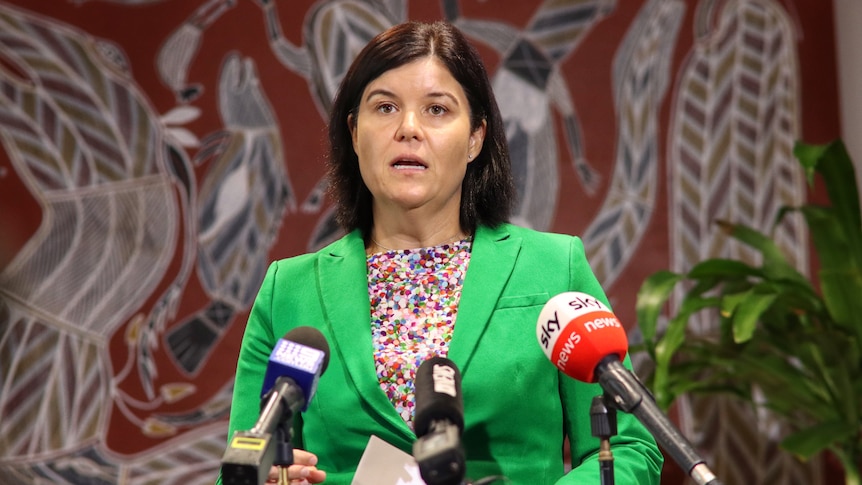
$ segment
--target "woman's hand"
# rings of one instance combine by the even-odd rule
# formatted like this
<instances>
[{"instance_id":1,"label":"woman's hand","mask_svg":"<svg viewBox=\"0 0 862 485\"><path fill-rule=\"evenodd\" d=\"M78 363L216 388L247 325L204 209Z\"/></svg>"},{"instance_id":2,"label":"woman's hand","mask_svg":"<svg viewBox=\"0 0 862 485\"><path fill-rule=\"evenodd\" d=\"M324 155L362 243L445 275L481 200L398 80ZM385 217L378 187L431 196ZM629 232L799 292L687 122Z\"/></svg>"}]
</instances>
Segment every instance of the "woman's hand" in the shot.
<instances>
[{"instance_id":1,"label":"woman's hand","mask_svg":"<svg viewBox=\"0 0 862 485\"><path fill-rule=\"evenodd\" d=\"M306 451L298 449L294 449L294 464L286 468L286 476L287 482L291 485L306 485L322 483L326 477L326 472L316 469L317 459L316 455ZM281 471L280 467L273 466L270 471L268 477L268 483L279 483L279 475Z\"/></svg>"}]
</instances>

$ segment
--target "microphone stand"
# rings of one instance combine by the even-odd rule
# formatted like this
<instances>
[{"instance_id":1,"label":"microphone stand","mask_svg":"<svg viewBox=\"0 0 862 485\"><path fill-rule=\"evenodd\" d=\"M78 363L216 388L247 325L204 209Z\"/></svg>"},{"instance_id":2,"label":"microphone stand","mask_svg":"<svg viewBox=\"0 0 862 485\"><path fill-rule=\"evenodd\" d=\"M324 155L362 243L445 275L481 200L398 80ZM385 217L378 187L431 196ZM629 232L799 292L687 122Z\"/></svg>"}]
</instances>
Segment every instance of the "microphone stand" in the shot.
<instances>
[{"instance_id":1,"label":"microphone stand","mask_svg":"<svg viewBox=\"0 0 862 485\"><path fill-rule=\"evenodd\" d=\"M289 417L280 422L275 431L275 455L273 460L273 464L279 467L278 485L289 485L290 480L288 476L288 467L294 463L294 456L292 443L291 439L292 435L292 419Z\"/></svg>"},{"instance_id":2,"label":"microphone stand","mask_svg":"<svg viewBox=\"0 0 862 485\"><path fill-rule=\"evenodd\" d=\"M282 376L277 379L272 389L262 398L260 415L252 430L235 432L222 459L221 475L224 485L265 484L272 465L281 465L280 479L287 484L287 466L293 464L293 449L291 443L293 418L299 411L305 401L302 391L291 378Z\"/></svg>"},{"instance_id":3,"label":"microphone stand","mask_svg":"<svg viewBox=\"0 0 862 485\"><path fill-rule=\"evenodd\" d=\"M600 468L600 480L601 485L614 485L614 460L609 441L610 437L617 434L617 420L616 409L612 406L607 405L608 399L603 395L593 397L590 410L592 435L600 439L600 445L598 461Z\"/></svg>"},{"instance_id":4,"label":"microphone stand","mask_svg":"<svg viewBox=\"0 0 862 485\"><path fill-rule=\"evenodd\" d=\"M303 403L304 399L293 380L285 377L279 377L274 386L261 400L261 417L251 432L272 432L272 442L269 446L275 446L271 465L279 466L279 485L289 485L288 467L294 463L294 454L291 440L292 436L293 418ZM258 475L266 478L269 472L269 467L263 462Z\"/></svg>"}]
</instances>

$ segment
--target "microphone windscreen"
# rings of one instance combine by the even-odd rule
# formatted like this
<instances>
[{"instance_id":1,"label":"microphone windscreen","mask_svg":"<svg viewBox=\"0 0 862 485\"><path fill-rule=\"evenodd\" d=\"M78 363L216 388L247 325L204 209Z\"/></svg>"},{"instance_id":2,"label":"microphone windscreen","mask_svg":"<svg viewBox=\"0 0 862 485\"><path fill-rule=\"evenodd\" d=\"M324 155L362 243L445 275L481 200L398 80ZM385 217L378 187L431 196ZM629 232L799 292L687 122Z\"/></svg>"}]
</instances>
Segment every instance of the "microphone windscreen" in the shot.
<instances>
[{"instance_id":1,"label":"microphone windscreen","mask_svg":"<svg viewBox=\"0 0 862 485\"><path fill-rule=\"evenodd\" d=\"M323 352L324 358L321 369L321 375L325 371L328 365L330 356L330 349L327 341L323 334L316 328L308 326L300 326L288 331L282 339L288 340Z\"/></svg>"},{"instance_id":2,"label":"microphone windscreen","mask_svg":"<svg viewBox=\"0 0 862 485\"><path fill-rule=\"evenodd\" d=\"M464 424L463 399L461 393L461 375L455 364L451 360L436 356L422 362L417 370L414 383L415 391L415 404L414 427L417 437L421 437L428 433L432 422L442 420L447 420L458 427L459 431L463 431Z\"/></svg>"},{"instance_id":3,"label":"microphone windscreen","mask_svg":"<svg viewBox=\"0 0 862 485\"><path fill-rule=\"evenodd\" d=\"M292 379L302 390L307 405L316 388L317 382L328 364L329 358L329 345L321 332L313 327L305 326L293 329L277 342L270 355L260 397L266 396L275 384L278 378L285 377Z\"/></svg>"},{"instance_id":4,"label":"microphone windscreen","mask_svg":"<svg viewBox=\"0 0 862 485\"><path fill-rule=\"evenodd\" d=\"M624 360L628 347L627 335L624 328L617 318L606 305L596 298L582 292L567 292L555 296L546 303L541 312L537 324L537 338L546 355L560 371L577 380L585 382L596 382L595 370L601 360L610 355L617 355L620 361Z\"/></svg>"}]
</instances>

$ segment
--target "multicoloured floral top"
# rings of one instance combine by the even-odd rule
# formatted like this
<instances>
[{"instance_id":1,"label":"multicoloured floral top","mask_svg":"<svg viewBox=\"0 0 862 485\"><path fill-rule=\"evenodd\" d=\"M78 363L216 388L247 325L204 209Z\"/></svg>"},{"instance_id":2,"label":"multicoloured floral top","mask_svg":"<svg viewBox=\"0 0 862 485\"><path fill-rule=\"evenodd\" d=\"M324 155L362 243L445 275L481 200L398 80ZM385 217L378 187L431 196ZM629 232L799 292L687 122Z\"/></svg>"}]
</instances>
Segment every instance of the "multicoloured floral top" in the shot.
<instances>
[{"instance_id":1,"label":"multicoloured floral top","mask_svg":"<svg viewBox=\"0 0 862 485\"><path fill-rule=\"evenodd\" d=\"M472 239L465 239L454 243L425 248L387 251L370 255L367 260L368 285L371 307L371 328L373 339L375 364L380 385L406 423L412 428L413 420L415 372L423 361L435 355L446 357L455 322L465 274L471 255Z\"/></svg>"}]
</instances>

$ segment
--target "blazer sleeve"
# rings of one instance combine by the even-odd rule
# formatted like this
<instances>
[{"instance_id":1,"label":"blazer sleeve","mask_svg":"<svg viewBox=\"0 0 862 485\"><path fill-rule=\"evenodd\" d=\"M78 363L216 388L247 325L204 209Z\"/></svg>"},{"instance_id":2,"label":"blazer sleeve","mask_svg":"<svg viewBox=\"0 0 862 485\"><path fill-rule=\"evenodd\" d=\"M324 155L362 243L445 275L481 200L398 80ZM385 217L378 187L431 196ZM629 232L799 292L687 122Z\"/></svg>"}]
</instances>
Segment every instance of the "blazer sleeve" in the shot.
<instances>
[{"instance_id":1,"label":"blazer sleeve","mask_svg":"<svg viewBox=\"0 0 862 485\"><path fill-rule=\"evenodd\" d=\"M563 404L565 429L570 442L573 470L558 480L557 485L569 485L596 483L599 478L598 449L598 439L591 434L590 409L593 397L602 394L602 388L597 384L582 383L561 373L560 378L560 394ZM643 485L659 485L663 457L650 433L634 416L618 411L618 433L610 439L614 458L614 473L617 483L637 483ZM569 272L570 290L583 292L596 297L609 305L607 298L586 259L583 243L580 238L575 237L571 239ZM631 369L631 365L627 355L623 365Z\"/></svg>"},{"instance_id":2,"label":"blazer sleeve","mask_svg":"<svg viewBox=\"0 0 862 485\"><path fill-rule=\"evenodd\" d=\"M276 285L278 262L273 262L269 267L251 310L245 330L237 364L228 431L228 443L236 430L250 430L255 424L260 412L260 394L270 353L277 340L272 331L272 312L273 290ZM221 471L215 485L221 485Z\"/></svg>"}]
</instances>

